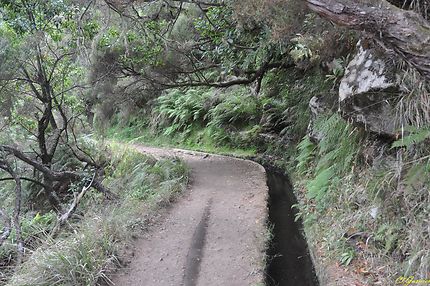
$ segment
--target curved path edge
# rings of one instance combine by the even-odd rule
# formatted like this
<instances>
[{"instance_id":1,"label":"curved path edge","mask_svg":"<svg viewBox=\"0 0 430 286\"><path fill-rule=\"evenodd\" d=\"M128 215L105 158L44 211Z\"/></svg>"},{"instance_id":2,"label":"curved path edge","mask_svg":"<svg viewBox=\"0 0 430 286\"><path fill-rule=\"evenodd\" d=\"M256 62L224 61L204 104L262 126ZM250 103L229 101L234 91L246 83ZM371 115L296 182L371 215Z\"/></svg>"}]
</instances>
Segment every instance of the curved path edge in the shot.
<instances>
[{"instance_id":1,"label":"curved path edge","mask_svg":"<svg viewBox=\"0 0 430 286\"><path fill-rule=\"evenodd\" d=\"M139 151L157 157L179 157L191 168L190 184L182 196L161 216L160 220L134 243L134 256L128 266L117 273L112 279L114 285L123 286L198 286L226 286L264 285L264 266L267 226L267 204L268 190L265 171L262 166L249 160L180 149L169 149L131 145Z\"/></svg>"}]
</instances>

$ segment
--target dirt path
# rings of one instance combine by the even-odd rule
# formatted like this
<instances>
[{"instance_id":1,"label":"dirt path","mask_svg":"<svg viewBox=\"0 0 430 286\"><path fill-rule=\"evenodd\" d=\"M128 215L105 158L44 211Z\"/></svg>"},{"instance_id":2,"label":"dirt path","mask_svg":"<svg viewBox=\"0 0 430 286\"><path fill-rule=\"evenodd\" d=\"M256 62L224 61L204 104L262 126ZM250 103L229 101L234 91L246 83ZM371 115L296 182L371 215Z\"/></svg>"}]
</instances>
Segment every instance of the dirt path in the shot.
<instances>
[{"instance_id":1,"label":"dirt path","mask_svg":"<svg viewBox=\"0 0 430 286\"><path fill-rule=\"evenodd\" d=\"M191 184L184 196L171 207L160 222L151 229L145 236L136 242L134 257L127 269L116 275L113 279L116 286L192 286L196 285L207 286L230 286L263 285L264 275L264 267L263 263L264 251L267 190L265 171L261 166L250 161L181 150L168 150L137 146L140 151L158 156L177 156L183 159L191 169Z\"/></svg>"}]
</instances>

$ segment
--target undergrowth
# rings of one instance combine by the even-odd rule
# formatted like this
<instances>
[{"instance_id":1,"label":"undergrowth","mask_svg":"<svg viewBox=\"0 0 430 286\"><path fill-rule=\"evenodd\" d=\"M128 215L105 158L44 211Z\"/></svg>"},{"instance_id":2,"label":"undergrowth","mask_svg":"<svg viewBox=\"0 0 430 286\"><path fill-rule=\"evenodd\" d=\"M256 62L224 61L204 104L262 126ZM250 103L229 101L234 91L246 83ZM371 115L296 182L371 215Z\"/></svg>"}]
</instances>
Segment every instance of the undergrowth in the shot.
<instances>
[{"instance_id":1,"label":"undergrowth","mask_svg":"<svg viewBox=\"0 0 430 286\"><path fill-rule=\"evenodd\" d=\"M146 227L146 219L158 208L168 204L177 194L183 190L187 182L188 172L184 164L179 160L157 160L147 155L143 155L131 148L115 144L111 144L110 151L112 155L105 182L109 188L117 194L120 199L110 202L101 199L101 195L97 193L88 194L78 209L77 214L86 214L71 221L59 238L54 239L47 235L43 236L44 242L42 246L28 254L28 259L16 272L7 284L9 286L46 286L61 285L65 286L86 285L96 285L103 281L109 283L108 273L116 267L120 262L127 244ZM44 223L49 223L49 216L33 218Z\"/></svg>"},{"instance_id":2,"label":"undergrowth","mask_svg":"<svg viewBox=\"0 0 430 286\"><path fill-rule=\"evenodd\" d=\"M294 145L304 136L309 122L308 103L313 94L327 91L330 85L325 82L325 77L317 72L311 72L304 78L299 73L283 71L269 72L263 80L261 93L257 95L248 87L243 86L224 89L204 88L182 89L175 89L167 91L145 110L132 116L129 120L123 121L114 116L111 120L111 126L103 132L108 138L125 141L143 143L149 145L177 147L202 151L243 156L254 156L267 150L269 154L286 155L284 144ZM279 146L274 142L267 142L265 134L276 137L279 142Z\"/></svg>"},{"instance_id":3,"label":"undergrowth","mask_svg":"<svg viewBox=\"0 0 430 286\"><path fill-rule=\"evenodd\" d=\"M428 219L430 212L430 197L428 191L430 164L427 146L429 137L428 128L405 128L406 136L393 143L390 150L385 150L385 156L374 158L371 165L366 164L362 156L364 145L364 140L368 140L360 130L355 129L341 119L339 115L334 114L328 117L324 116L317 121L316 128L323 136L320 142L314 144L306 135L298 146L296 175L302 177L296 180L296 191L300 199L299 215L303 220L309 243L316 253L325 253L327 257L316 259L321 263L337 260L346 267L350 267L358 274L362 274L370 284L390 285L398 276L407 276L426 277L429 270L430 235L428 229Z\"/></svg>"}]
</instances>

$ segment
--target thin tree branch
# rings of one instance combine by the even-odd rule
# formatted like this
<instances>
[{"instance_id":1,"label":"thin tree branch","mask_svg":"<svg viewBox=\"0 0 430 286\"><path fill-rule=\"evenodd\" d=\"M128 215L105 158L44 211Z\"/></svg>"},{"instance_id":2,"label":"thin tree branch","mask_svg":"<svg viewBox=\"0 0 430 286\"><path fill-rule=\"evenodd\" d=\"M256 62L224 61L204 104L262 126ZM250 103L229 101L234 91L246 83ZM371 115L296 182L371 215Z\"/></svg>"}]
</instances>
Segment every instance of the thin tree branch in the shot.
<instances>
[{"instance_id":1,"label":"thin tree branch","mask_svg":"<svg viewBox=\"0 0 430 286\"><path fill-rule=\"evenodd\" d=\"M0 237L0 248L3 244L5 240L6 241L9 236L11 232L11 221L10 217L6 214L6 212L1 209L0 210L0 218L3 222L4 226Z\"/></svg>"},{"instance_id":2,"label":"thin tree branch","mask_svg":"<svg viewBox=\"0 0 430 286\"><path fill-rule=\"evenodd\" d=\"M83 187L80 193L76 196L66 212L59 217L57 222L52 231L51 234L54 237L59 233L60 229L67 221L73 214L76 210L81 200L87 192L93 185L96 175L96 173L94 173L93 177L88 185Z\"/></svg>"},{"instance_id":3,"label":"thin tree branch","mask_svg":"<svg viewBox=\"0 0 430 286\"><path fill-rule=\"evenodd\" d=\"M22 239L20 220L21 205L22 197L22 190L21 181L17 174L6 160L0 160L0 169L2 169L8 173L14 178L15 184L15 205L13 213L13 224L15 231L15 238L17 246L17 265L21 265L24 253L24 243Z\"/></svg>"}]
</instances>

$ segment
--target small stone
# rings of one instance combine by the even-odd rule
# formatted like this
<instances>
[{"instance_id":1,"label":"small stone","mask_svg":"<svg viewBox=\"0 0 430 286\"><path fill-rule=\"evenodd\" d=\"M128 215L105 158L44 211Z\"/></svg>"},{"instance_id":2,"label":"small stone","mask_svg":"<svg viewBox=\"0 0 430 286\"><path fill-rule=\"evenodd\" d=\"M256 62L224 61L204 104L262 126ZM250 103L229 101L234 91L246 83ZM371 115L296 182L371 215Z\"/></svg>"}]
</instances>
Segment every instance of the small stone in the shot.
<instances>
[{"instance_id":1,"label":"small stone","mask_svg":"<svg viewBox=\"0 0 430 286\"><path fill-rule=\"evenodd\" d=\"M375 207L371 208L371 209L369 213L373 219L376 219L377 215L378 215L379 209L378 207Z\"/></svg>"}]
</instances>

